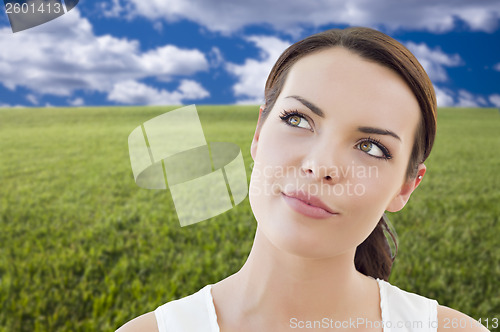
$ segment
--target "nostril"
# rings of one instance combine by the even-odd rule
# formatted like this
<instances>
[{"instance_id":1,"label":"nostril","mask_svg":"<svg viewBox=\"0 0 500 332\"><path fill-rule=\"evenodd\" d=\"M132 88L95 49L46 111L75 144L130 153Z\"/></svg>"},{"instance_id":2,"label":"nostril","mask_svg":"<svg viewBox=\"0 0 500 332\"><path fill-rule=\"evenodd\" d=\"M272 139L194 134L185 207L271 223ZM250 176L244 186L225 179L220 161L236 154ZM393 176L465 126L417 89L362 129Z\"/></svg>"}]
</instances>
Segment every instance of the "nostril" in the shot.
<instances>
[{"instance_id":1,"label":"nostril","mask_svg":"<svg viewBox=\"0 0 500 332\"><path fill-rule=\"evenodd\" d=\"M332 177L328 175L324 177L326 178L325 179L328 181L329 181L333 178Z\"/></svg>"}]
</instances>

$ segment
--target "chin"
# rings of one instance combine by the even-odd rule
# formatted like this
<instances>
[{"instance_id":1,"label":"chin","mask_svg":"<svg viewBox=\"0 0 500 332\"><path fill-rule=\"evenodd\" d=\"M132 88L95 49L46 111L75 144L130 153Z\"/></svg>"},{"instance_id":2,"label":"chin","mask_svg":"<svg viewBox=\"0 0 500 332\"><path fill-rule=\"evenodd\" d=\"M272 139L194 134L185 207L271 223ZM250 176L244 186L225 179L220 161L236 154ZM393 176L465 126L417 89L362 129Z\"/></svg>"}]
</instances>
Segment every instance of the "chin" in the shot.
<instances>
[{"instance_id":1,"label":"chin","mask_svg":"<svg viewBox=\"0 0 500 332\"><path fill-rule=\"evenodd\" d=\"M264 216L256 216L258 223L258 231L265 241L262 245L270 245L275 250L284 253L304 258L313 259L332 257L332 253L343 251L337 244L341 244L331 236L327 235L321 228L313 228L297 220L278 216L269 213Z\"/></svg>"}]
</instances>

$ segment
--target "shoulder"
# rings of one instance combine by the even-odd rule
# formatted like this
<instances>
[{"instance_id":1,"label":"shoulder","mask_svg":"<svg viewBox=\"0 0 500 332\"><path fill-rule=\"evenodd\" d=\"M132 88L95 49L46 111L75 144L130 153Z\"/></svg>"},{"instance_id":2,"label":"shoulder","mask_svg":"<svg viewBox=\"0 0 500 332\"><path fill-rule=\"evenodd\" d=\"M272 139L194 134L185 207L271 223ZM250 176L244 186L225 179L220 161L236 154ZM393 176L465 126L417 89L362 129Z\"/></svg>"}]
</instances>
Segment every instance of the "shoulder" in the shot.
<instances>
[{"instance_id":1,"label":"shoulder","mask_svg":"<svg viewBox=\"0 0 500 332\"><path fill-rule=\"evenodd\" d=\"M476 320L458 311L445 306L439 305L437 301L430 299L414 293L410 293L403 290L382 280L378 280L381 286L381 304L383 315L386 308L391 318L403 321L411 321L418 317L424 318L429 317L434 326L437 321L437 332L467 331L476 332L487 332L489 331Z\"/></svg>"},{"instance_id":2,"label":"shoulder","mask_svg":"<svg viewBox=\"0 0 500 332\"><path fill-rule=\"evenodd\" d=\"M158 332L158 328L157 323L154 312L149 312L134 319L130 321L121 327L114 332Z\"/></svg>"},{"instance_id":3,"label":"shoulder","mask_svg":"<svg viewBox=\"0 0 500 332\"><path fill-rule=\"evenodd\" d=\"M463 313L445 306L438 305L437 310L438 320L439 322L437 332L463 331L480 332L485 332L490 331L472 318Z\"/></svg>"},{"instance_id":4,"label":"shoulder","mask_svg":"<svg viewBox=\"0 0 500 332\"><path fill-rule=\"evenodd\" d=\"M170 301L158 307L155 311L147 313L132 320L124 325L115 332L149 332L172 331L184 332L185 331L198 331L205 330L207 325L216 326L216 314L210 292L211 285L207 285L202 289L195 293L182 298Z\"/></svg>"}]
</instances>

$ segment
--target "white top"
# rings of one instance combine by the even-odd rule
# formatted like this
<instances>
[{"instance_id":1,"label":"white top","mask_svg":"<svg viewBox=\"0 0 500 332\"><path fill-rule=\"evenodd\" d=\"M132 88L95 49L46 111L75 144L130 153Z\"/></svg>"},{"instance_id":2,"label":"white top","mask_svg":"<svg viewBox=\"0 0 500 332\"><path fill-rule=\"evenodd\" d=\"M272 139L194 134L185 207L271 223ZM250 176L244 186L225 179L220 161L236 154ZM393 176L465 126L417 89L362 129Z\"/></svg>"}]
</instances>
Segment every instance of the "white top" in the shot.
<instances>
[{"instance_id":1,"label":"white top","mask_svg":"<svg viewBox=\"0 0 500 332\"><path fill-rule=\"evenodd\" d=\"M384 332L437 332L437 308L438 302L413 293L406 292L381 279L377 279L379 287L382 322L354 321L349 324L355 324L359 327L365 326L382 327ZM197 292L186 297L169 302L159 307L155 311L159 332L220 332L216 313L211 292L212 285L209 284ZM335 322L329 318L315 322L324 329L335 327L334 324L347 324L349 321ZM307 321L291 321L291 324L307 324ZM314 321L309 321L309 324L314 324Z\"/></svg>"}]
</instances>

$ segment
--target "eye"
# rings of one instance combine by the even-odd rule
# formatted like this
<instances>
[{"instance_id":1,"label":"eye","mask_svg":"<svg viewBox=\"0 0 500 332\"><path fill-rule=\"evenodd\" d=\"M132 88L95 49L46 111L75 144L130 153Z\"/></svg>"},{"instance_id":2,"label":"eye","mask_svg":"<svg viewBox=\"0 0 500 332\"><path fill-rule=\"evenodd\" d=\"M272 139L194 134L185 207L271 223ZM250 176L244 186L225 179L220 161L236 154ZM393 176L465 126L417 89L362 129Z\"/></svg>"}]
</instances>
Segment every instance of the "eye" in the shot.
<instances>
[{"instance_id":1,"label":"eye","mask_svg":"<svg viewBox=\"0 0 500 332\"><path fill-rule=\"evenodd\" d=\"M382 157L384 156L383 153L380 148L376 146L376 145L369 141L365 141L359 144L360 151L361 150L371 155L378 157Z\"/></svg>"},{"instance_id":2,"label":"eye","mask_svg":"<svg viewBox=\"0 0 500 332\"><path fill-rule=\"evenodd\" d=\"M304 115L297 111L283 111L283 112L280 116L281 119L287 124L293 127L298 127L310 130L312 130L312 128L308 121Z\"/></svg>"},{"instance_id":3,"label":"eye","mask_svg":"<svg viewBox=\"0 0 500 332\"><path fill-rule=\"evenodd\" d=\"M372 138L368 138L370 139L365 139L361 142L356 145L357 148L366 153L374 157L381 159L390 159L393 157L392 156L386 147L382 145L379 141Z\"/></svg>"}]
</instances>

